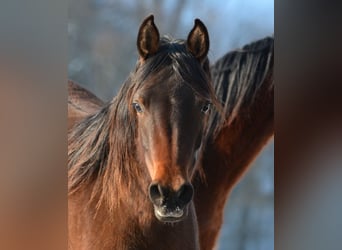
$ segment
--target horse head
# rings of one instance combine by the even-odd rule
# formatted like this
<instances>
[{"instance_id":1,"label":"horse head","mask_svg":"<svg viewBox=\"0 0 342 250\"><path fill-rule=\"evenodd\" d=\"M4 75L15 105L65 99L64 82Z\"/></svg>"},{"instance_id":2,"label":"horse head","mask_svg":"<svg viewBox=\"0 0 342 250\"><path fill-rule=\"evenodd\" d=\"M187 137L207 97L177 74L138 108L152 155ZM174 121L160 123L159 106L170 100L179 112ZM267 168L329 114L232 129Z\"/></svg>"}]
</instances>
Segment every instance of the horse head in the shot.
<instances>
[{"instance_id":1,"label":"horse head","mask_svg":"<svg viewBox=\"0 0 342 250\"><path fill-rule=\"evenodd\" d=\"M153 204L155 216L162 222L174 222L179 221L186 217L189 203L193 200L194 189L191 183L191 179L196 169L196 158L204 139L204 134L214 95L210 80L209 65L207 55L209 48L209 36L206 28L200 20L196 19L193 27L185 41L160 38L158 30L151 15L144 20L139 29L137 43L139 58L136 70L132 77L134 81L139 83L133 88L129 102L131 112L135 116L137 155L140 164L145 165L151 178L148 193L150 199Z\"/></svg>"}]
</instances>

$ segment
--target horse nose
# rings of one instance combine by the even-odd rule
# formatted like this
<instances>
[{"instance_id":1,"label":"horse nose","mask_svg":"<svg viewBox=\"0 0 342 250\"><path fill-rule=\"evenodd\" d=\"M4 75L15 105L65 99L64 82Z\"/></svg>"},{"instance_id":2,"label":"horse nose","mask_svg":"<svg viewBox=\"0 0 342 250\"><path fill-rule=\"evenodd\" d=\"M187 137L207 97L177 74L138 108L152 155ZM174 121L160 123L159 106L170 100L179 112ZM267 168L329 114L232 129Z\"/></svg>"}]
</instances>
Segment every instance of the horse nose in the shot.
<instances>
[{"instance_id":1,"label":"horse nose","mask_svg":"<svg viewBox=\"0 0 342 250\"><path fill-rule=\"evenodd\" d=\"M181 204L185 205L189 203L192 200L194 191L192 185L188 183L184 183L177 192L176 194L178 198L178 202Z\"/></svg>"},{"instance_id":2,"label":"horse nose","mask_svg":"<svg viewBox=\"0 0 342 250\"><path fill-rule=\"evenodd\" d=\"M175 191L168 187L163 186L157 182L156 183L152 183L149 188L149 192L150 200L151 200L153 204L160 206L167 204L171 204L173 205L182 207L188 204L192 199L194 191L192 185L188 183L185 183L179 187L179 189Z\"/></svg>"}]
</instances>

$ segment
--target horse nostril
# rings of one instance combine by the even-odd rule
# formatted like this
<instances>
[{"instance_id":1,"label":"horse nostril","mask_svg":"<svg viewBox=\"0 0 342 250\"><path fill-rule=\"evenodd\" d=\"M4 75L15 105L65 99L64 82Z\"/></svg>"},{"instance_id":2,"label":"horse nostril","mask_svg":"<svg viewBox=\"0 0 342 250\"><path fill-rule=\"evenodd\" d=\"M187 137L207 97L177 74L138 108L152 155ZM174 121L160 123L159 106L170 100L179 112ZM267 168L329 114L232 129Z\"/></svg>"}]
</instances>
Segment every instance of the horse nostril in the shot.
<instances>
[{"instance_id":1,"label":"horse nostril","mask_svg":"<svg viewBox=\"0 0 342 250\"><path fill-rule=\"evenodd\" d=\"M168 199L170 192L171 191L167 188L161 186L160 184L156 183L152 183L149 188L149 194L151 201L155 204L162 202L164 199Z\"/></svg>"},{"instance_id":2,"label":"horse nostril","mask_svg":"<svg viewBox=\"0 0 342 250\"><path fill-rule=\"evenodd\" d=\"M192 185L187 183L183 184L179 189L178 191L173 191L166 187L161 186L161 185L156 182L152 183L149 187L149 196L152 203L158 206L160 206L167 203L170 206L182 206L180 207L187 205L192 199L194 191Z\"/></svg>"},{"instance_id":3,"label":"horse nostril","mask_svg":"<svg viewBox=\"0 0 342 250\"><path fill-rule=\"evenodd\" d=\"M194 191L192 185L188 184L183 184L177 193L177 195L179 202L183 205L185 205L189 203L192 199Z\"/></svg>"},{"instance_id":4,"label":"horse nostril","mask_svg":"<svg viewBox=\"0 0 342 250\"><path fill-rule=\"evenodd\" d=\"M161 198L162 194L160 191L160 189L161 189L159 184L155 183L153 184L151 184L149 188L149 195L152 202L155 203L156 200L160 198Z\"/></svg>"}]
</instances>

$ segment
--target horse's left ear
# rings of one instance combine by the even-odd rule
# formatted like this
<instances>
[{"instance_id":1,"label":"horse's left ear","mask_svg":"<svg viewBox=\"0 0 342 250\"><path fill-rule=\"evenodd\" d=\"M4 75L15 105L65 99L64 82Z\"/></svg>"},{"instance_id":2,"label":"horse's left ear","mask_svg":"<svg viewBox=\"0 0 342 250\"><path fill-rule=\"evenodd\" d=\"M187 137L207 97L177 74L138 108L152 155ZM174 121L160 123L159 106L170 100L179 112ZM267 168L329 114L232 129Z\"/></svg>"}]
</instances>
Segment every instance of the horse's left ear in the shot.
<instances>
[{"instance_id":1,"label":"horse's left ear","mask_svg":"<svg viewBox=\"0 0 342 250\"><path fill-rule=\"evenodd\" d=\"M209 50L209 37L208 32L206 27L202 22L201 20L195 18L195 22L194 26L190 32L187 39L187 48L191 54L201 62L202 62L205 57L206 57Z\"/></svg>"},{"instance_id":2,"label":"horse's left ear","mask_svg":"<svg viewBox=\"0 0 342 250\"><path fill-rule=\"evenodd\" d=\"M139 29L137 40L137 46L139 54L142 59L146 59L149 56L154 54L158 51L159 45L159 32L155 24L154 23L154 16L150 15L143 21Z\"/></svg>"}]
</instances>

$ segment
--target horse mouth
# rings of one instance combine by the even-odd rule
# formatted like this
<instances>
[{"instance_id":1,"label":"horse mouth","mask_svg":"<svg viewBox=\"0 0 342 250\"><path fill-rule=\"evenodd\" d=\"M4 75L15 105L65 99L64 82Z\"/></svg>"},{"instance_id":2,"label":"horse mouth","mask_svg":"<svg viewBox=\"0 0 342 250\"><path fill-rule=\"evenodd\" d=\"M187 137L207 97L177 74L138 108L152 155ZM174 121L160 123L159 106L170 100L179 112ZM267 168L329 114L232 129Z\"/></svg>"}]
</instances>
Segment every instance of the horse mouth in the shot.
<instances>
[{"instance_id":1,"label":"horse mouth","mask_svg":"<svg viewBox=\"0 0 342 250\"><path fill-rule=\"evenodd\" d=\"M177 208L171 209L170 209L165 206L160 206L162 207L156 206L154 206L154 212L157 219L162 222L177 222L183 220L187 213L186 214L185 208L175 207Z\"/></svg>"}]
</instances>

